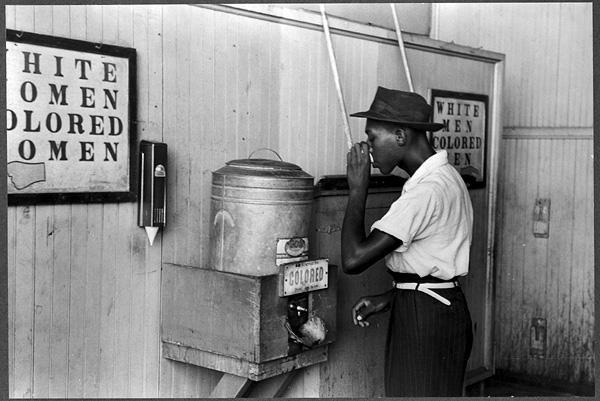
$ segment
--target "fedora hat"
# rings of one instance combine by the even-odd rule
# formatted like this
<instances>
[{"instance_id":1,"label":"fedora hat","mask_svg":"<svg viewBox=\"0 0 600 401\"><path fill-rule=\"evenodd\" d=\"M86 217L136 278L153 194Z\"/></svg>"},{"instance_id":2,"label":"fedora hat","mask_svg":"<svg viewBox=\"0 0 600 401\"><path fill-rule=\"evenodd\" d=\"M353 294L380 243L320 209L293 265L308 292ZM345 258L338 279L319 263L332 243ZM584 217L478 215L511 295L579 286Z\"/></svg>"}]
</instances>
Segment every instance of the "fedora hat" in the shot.
<instances>
[{"instance_id":1,"label":"fedora hat","mask_svg":"<svg viewBox=\"0 0 600 401\"><path fill-rule=\"evenodd\" d=\"M437 131L443 128L445 124L429 122L432 112L431 107L421 95L411 92L407 92L378 87L373 103L368 111L354 113L349 115L351 116L396 123L409 127L425 131Z\"/></svg>"}]
</instances>

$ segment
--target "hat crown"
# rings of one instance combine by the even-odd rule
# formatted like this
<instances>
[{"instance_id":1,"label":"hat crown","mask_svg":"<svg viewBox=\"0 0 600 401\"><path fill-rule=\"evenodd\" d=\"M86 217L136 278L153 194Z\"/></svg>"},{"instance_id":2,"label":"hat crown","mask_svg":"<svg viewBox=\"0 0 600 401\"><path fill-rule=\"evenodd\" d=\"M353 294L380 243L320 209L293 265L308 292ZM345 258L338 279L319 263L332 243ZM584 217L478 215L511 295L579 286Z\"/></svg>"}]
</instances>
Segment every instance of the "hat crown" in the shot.
<instances>
[{"instance_id":1,"label":"hat crown","mask_svg":"<svg viewBox=\"0 0 600 401\"><path fill-rule=\"evenodd\" d=\"M379 86L376 92L375 97L368 111L351 114L354 117L360 117L383 121L393 122L418 129L432 131L436 131L444 127L443 124L429 122L433 109L422 96L416 93L389 89Z\"/></svg>"},{"instance_id":2,"label":"hat crown","mask_svg":"<svg viewBox=\"0 0 600 401\"><path fill-rule=\"evenodd\" d=\"M429 121L431 113L431 108L427 103L423 97L415 93L387 89L379 86L375 98L370 108L370 111L382 114L402 121L423 123Z\"/></svg>"}]
</instances>

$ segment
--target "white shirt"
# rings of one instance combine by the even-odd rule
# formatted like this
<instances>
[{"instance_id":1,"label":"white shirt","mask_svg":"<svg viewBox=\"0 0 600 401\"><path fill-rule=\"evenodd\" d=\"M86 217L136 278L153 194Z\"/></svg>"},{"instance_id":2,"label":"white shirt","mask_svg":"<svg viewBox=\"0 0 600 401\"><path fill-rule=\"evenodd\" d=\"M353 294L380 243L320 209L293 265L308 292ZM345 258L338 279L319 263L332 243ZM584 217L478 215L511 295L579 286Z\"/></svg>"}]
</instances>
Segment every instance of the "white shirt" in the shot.
<instances>
[{"instance_id":1,"label":"white shirt","mask_svg":"<svg viewBox=\"0 0 600 401\"><path fill-rule=\"evenodd\" d=\"M377 229L402 240L403 244L384 258L389 269L396 272L417 274L421 277L429 275L446 280L468 274L470 245L472 238L473 211L468 191L461 176L448 162L447 150L442 150L426 160L405 183L401 195L391 206L386 214L372 225L371 230Z\"/></svg>"}]
</instances>

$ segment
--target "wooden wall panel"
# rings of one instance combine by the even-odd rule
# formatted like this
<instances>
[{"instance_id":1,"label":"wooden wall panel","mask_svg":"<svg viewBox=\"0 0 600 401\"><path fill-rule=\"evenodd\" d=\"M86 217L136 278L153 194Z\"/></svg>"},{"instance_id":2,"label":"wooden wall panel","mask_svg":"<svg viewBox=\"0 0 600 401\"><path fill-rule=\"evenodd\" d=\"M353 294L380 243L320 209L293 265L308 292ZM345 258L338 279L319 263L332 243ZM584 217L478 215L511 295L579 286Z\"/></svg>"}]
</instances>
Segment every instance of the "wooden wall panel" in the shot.
<instances>
[{"instance_id":1,"label":"wooden wall panel","mask_svg":"<svg viewBox=\"0 0 600 401\"><path fill-rule=\"evenodd\" d=\"M9 239L13 247L10 253L12 293L9 304L11 315L9 325L14 334L11 338L11 394L18 397L50 397L157 396L159 349L158 343L160 264L160 247L148 248L146 234L136 226L135 204L91 204L87 205L26 206L9 208ZM132 6L27 6L9 7L7 28L133 47ZM29 247L33 253L29 259L23 247ZM31 222L32 231L28 232L26 222ZM156 122L156 113L152 112L150 117Z\"/></svg>"},{"instance_id":2,"label":"wooden wall panel","mask_svg":"<svg viewBox=\"0 0 600 401\"><path fill-rule=\"evenodd\" d=\"M151 248L143 230L136 228L136 235L129 238L130 254L130 305L128 310L130 322L128 335L121 345L130 348L128 360L124 359L119 363L128 363L128 380L122 382L126 387L117 390L130 396L157 397L159 393L160 357L159 327L160 321L160 269L163 234L159 234ZM138 100L138 139L163 141L163 119L169 109L163 106L164 82L162 56L164 44L162 34L162 11L160 7L149 7L137 6L119 7L119 38L125 46L136 47L138 64L138 93L142 96ZM129 219L137 227L137 205L133 204L124 217Z\"/></svg>"},{"instance_id":3,"label":"wooden wall panel","mask_svg":"<svg viewBox=\"0 0 600 401\"><path fill-rule=\"evenodd\" d=\"M87 263L86 259L87 251L86 242L87 238L87 205L76 204L71 206L71 219L72 229L70 242L71 246L68 248L70 269L68 332L68 370L67 395L77 397L83 397L84 367L85 358L84 349L86 312L85 308L86 274Z\"/></svg>"},{"instance_id":4,"label":"wooden wall panel","mask_svg":"<svg viewBox=\"0 0 600 401\"><path fill-rule=\"evenodd\" d=\"M15 362L16 364L15 351L16 345L14 333L15 333L15 315L16 311L15 307L16 293L16 220L16 208L12 208L7 211L7 279L9 283L7 287L7 303L8 337L7 341L8 345L8 360L9 394L14 396L15 392Z\"/></svg>"},{"instance_id":5,"label":"wooden wall panel","mask_svg":"<svg viewBox=\"0 0 600 401\"><path fill-rule=\"evenodd\" d=\"M510 336L510 321L512 314L510 299L511 295L512 284L516 281L511 270L512 265L504 263L502 266L506 273L500 273L500 264L499 260L514 249L513 241L516 241L516 232L512 235L498 236L496 246L496 288L503 288L503 291L496 290L495 300L497 305L502 305L503 307L498 306L495 311L497 321L506 322L503 324L497 324L495 330L497 338L503 338L506 344L512 344ZM515 157L516 153L512 151L514 143L505 143L502 150L504 156L500 165L499 178L499 186L503 188L504 198L499 202L497 212L497 231L500 231L499 227L510 226L510 220L517 218L515 213L506 213L507 210L516 210L517 196L514 195L517 189L515 185L506 185L516 181L514 178L517 173ZM508 169L506 166L512 166ZM500 281L504 278L504 282Z\"/></svg>"},{"instance_id":6,"label":"wooden wall panel","mask_svg":"<svg viewBox=\"0 0 600 401\"><path fill-rule=\"evenodd\" d=\"M358 397L371 398L384 396L384 367L381 363L384 359L384 350L389 315L374 316L370 320L370 325L367 329L353 324L351 316L351 308L360 297L382 293L390 288L391 279L382 260L376 265L358 276L342 274L338 275L338 302L337 333L335 346L330 347L328 362L321 367L321 397ZM322 229L328 227L341 227L343 221L347 199L346 191L328 193L325 191L317 200L315 208L315 225L322 230L315 234L315 250L317 254L328 258L331 264L341 266L341 256L339 246L342 231L333 231L329 233ZM389 206L398 196L400 192L371 192L368 198L365 215L365 228L368 229L372 223L383 216Z\"/></svg>"},{"instance_id":7,"label":"wooden wall panel","mask_svg":"<svg viewBox=\"0 0 600 401\"><path fill-rule=\"evenodd\" d=\"M167 226L150 247L144 230L137 226L136 203L111 203L9 207L9 328L10 392L14 397L178 397L207 397L221 378L221 373L163 359L160 347L160 271L162 262L204 266L207 262L211 173L230 160L248 157L252 150L265 147L276 150L284 160L297 164L317 179L323 175L344 174L347 146L323 32L186 5L75 5L67 6L7 6L7 28L137 48L137 138L162 141L169 145ZM364 110L369 106L378 84L402 89L406 84L396 45L334 35L333 41L348 113ZM409 50L415 88L424 96L430 88L490 93L491 65L481 66L474 61ZM305 369L285 392L288 397L319 396L322 391L335 397L340 387L319 388L319 380L333 367ZM363 140L364 119L350 119L354 141ZM361 377L352 377L358 389ZM273 157L263 151L256 157Z\"/></svg>"},{"instance_id":8,"label":"wooden wall panel","mask_svg":"<svg viewBox=\"0 0 600 401\"><path fill-rule=\"evenodd\" d=\"M532 3L494 4L436 4L437 21L435 38L505 53L507 62L504 97L504 119L505 131L503 145L497 233L497 330L497 367L515 372L588 384L593 382L594 360L589 337L593 332L594 312L592 305L594 294L590 287L593 276L593 204L591 168L592 128L592 16L590 3ZM547 353L545 358L534 358L530 351L530 320L535 317L547 319ZM538 197L550 199L550 235L548 239L533 237L533 208ZM459 18L481 22L470 24L455 24Z\"/></svg>"},{"instance_id":9,"label":"wooden wall panel","mask_svg":"<svg viewBox=\"0 0 600 401\"><path fill-rule=\"evenodd\" d=\"M201 201L208 195L206 188L210 175L205 167L207 162L210 158L212 147L206 145L211 142L210 136L215 134L211 116L209 112L211 108L206 95L208 88L213 89L214 69L211 58L214 37L211 35L214 19L206 17L201 24L190 23L190 38L200 38L199 43L190 45L189 68L192 77L189 90L190 128L189 150L191 155L189 162L190 179L189 183L190 197L189 195L188 219L191 223L188 229L188 242L191 250L200 248L200 252L192 252L189 257L188 265L203 266L206 253L203 244L206 236L204 231L210 218L209 211L205 206L209 203ZM201 77L197 77L199 70Z\"/></svg>"},{"instance_id":10,"label":"wooden wall panel","mask_svg":"<svg viewBox=\"0 0 600 401\"><path fill-rule=\"evenodd\" d=\"M189 8L188 13L192 13L202 24L195 24L181 19L176 8L166 6L175 22L167 25L164 40L171 44L165 46L165 107L173 108L165 113L164 136L170 147L170 156L173 161L173 177L169 182L169 192L174 194L171 209L173 214L165 233L177 233L165 249L165 261L191 265L202 265L207 262L206 257L210 203L205 201L210 195L211 173L233 159L249 157L253 150L266 147L279 151L277 144L279 136L277 79L279 66L277 32L271 23L252 20L252 30L247 18L225 14L199 8ZM276 157L267 152L260 152L253 157Z\"/></svg>"},{"instance_id":11,"label":"wooden wall panel","mask_svg":"<svg viewBox=\"0 0 600 401\"><path fill-rule=\"evenodd\" d=\"M570 342L570 352L572 364L570 371L574 373L571 380L581 382L590 382L595 372L595 313L595 292L594 235L594 228L595 192L592 184L594 177L593 148L591 141L580 141L577 145L577 160L581 159L576 168L576 180L574 196L574 210L586 210L585 214L576 213L574 223L575 229L573 241L574 254L573 263L573 276L571 288L572 297L571 308L571 323L573 330L576 334L573 338L581 338L580 342Z\"/></svg>"},{"instance_id":12,"label":"wooden wall panel","mask_svg":"<svg viewBox=\"0 0 600 401\"><path fill-rule=\"evenodd\" d=\"M50 329L52 316L51 299L52 271L52 243L49 239L52 234L48 230L51 226L52 206L37 207L35 234L35 242L36 246L35 257L36 275L35 279L34 310L36 315L35 320L35 335L33 339L34 347L33 364L34 370L33 393L38 394L42 397L49 397L49 382L45 380L38 380L38 376L44 377L51 368L49 355L50 343Z\"/></svg>"},{"instance_id":13,"label":"wooden wall panel","mask_svg":"<svg viewBox=\"0 0 600 401\"><path fill-rule=\"evenodd\" d=\"M118 231L104 229L99 240L102 244L102 253L99 260L100 266L99 279L100 277L99 323L98 338L99 336L100 351L97 360L97 374L98 390L95 396L106 398L114 397L113 375L115 352L116 321L114 317L115 307L115 293L109 293L108 289L115 288L120 278L116 268L118 261L116 250L116 242L118 238ZM118 227L118 208L105 208L102 215L104 227Z\"/></svg>"},{"instance_id":14,"label":"wooden wall panel","mask_svg":"<svg viewBox=\"0 0 600 401\"><path fill-rule=\"evenodd\" d=\"M16 213L15 235L16 239L14 249L17 256L14 269L15 273L14 320L13 326L14 340L14 375L22 379L15 383L14 392L21 397L31 397L33 393L33 358L34 350L33 346L34 326L34 286L35 274L33 266L35 247L35 209L26 206L17 208Z\"/></svg>"},{"instance_id":15,"label":"wooden wall panel","mask_svg":"<svg viewBox=\"0 0 600 401\"><path fill-rule=\"evenodd\" d=\"M588 127L592 125L592 114L593 106L591 93L592 71L592 3L471 3L467 4L440 4L435 7L439 14L434 39L505 53L507 59L504 98L504 125L518 127Z\"/></svg>"},{"instance_id":16,"label":"wooden wall panel","mask_svg":"<svg viewBox=\"0 0 600 401\"><path fill-rule=\"evenodd\" d=\"M132 397L140 393L144 397L156 397L159 393L160 359L160 342L159 338L160 312L160 282L161 272L160 265L162 258L162 237L155 239L155 244L149 248L146 234L139 229L137 239L144 245L139 248L145 248L145 252L140 254L139 263L143 269L141 275L144 281L143 296L134 298L132 311L143 310L143 321L136 325L139 331L137 338L143 337L143 347L138 355L143 355L143 359L133 358L140 365L131 367L132 372L141 372L142 389L132 387ZM147 87L147 97L137 102L141 106L138 110L138 134L140 138L159 141L163 141L163 134L159 128L163 123L163 117L165 112L161 106L163 96L160 57L163 45L159 23L161 23L160 12L155 8L145 7L141 9L134 8L134 15L132 19L126 12L126 30L122 35L130 40L126 34L132 30L133 47L138 48L138 42L141 48L145 48L147 53L138 56L138 60L142 61L140 75L142 81L138 83L140 89ZM135 226L137 224L136 214L137 209L134 203L130 215Z\"/></svg>"},{"instance_id":17,"label":"wooden wall panel","mask_svg":"<svg viewBox=\"0 0 600 401\"><path fill-rule=\"evenodd\" d=\"M200 189L205 188L207 166L211 166L214 155L214 102L213 93L217 85L214 81L214 12L203 14L202 10L176 6L157 7L156 16L149 23L156 39L155 50L160 56L158 60L148 57L154 63L151 72L154 83L150 86L157 92L153 107L163 113L162 123L152 124L159 136L156 140L165 141L169 147L169 208L167 225L164 231L163 260L192 265L202 262L205 244L201 241L204 228L202 214L208 214L207 204L200 195L207 195ZM164 359L160 355L159 348L156 363L160 363L159 396L164 397L186 398L207 396L221 374L201 368ZM155 346L160 348L160 339L156 339Z\"/></svg>"},{"instance_id":18,"label":"wooden wall panel","mask_svg":"<svg viewBox=\"0 0 600 401\"><path fill-rule=\"evenodd\" d=\"M164 90L162 107L164 111L163 128L163 139L169 146L169 178L167 179L168 193L174 195L169 198L169 221L167 228L177 228L181 225L186 226L185 222L188 205L189 181L189 154L185 151L189 143L189 105L186 101L189 97L189 65L186 61L189 56L189 35L187 31L190 21L181 20L185 15L178 19L177 6L164 6L162 16L164 23L162 31L163 49L163 72L162 77ZM178 236L176 246L166 246L167 251L164 256L168 260L188 262L187 254L185 250L188 249L187 236ZM180 256L179 252L185 254Z\"/></svg>"},{"instance_id":19,"label":"wooden wall panel","mask_svg":"<svg viewBox=\"0 0 600 401\"><path fill-rule=\"evenodd\" d=\"M49 354L50 358L49 383L49 397L61 397L67 394L68 379L69 331L70 274L71 268L70 259L71 235L71 208L54 206L53 211L53 218L50 219L52 236L47 237L52 240L53 263L51 295L52 301L52 307L51 311L52 319L50 331L50 347Z\"/></svg>"},{"instance_id":20,"label":"wooden wall panel","mask_svg":"<svg viewBox=\"0 0 600 401\"><path fill-rule=\"evenodd\" d=\"M531 318L540 317L534 314L541 308L540 297L529 297L525 294L530 294L535 291L544 291L544 287L540 286L539 277L540 273L545 273L536 265L536 245L547 243L544 239L540 240L534 237L532 232L533 222L533 208L536 203L536 199L540 197L537 185L532 185L533 181L539 173L538 161L540 160L540 154L539 143L534 140L524 140L525 153L523 151L524 165L524 183L523 192L519 195L523 203L521 215L522 222L529 222L532 224L522 224L523 234L523 245L522 249L523 267L523 279L521 286L523 293L523 302L521 313L525 310L529 311L530 319L521 319L521 327L517 326L517 330L521 335L520 347L527 355L531 344L531 336L530 332L531 322ZM527 363L527 358L522 359L525 367Z\"/></svg>"},{"instance_id":21,"label":"wooden wall panel","mask_svg":"<svg viewBox=\"0 0 600 401\"><path fill-rule=\"evenodd\" d=\"M497 272L497 354L496 363L498 368L572 382L588 383L592 380L594 361L591 351L594 309L591 303L594 298L592 286L594 272L593 257L593 212L591 140L581 139L511 139L504 141L504 160L500 185L502 200L499 206ZM546 198L551 200L549 238L537 238L533 236L533 209L537 198ZM536 358L531 355L530 331L532 318L541 318L547 320L547 349L545 358Z\"/></svg>"},{"instance_id":22,"label":"wooden wall panel","mask_svg":"<svg viewBox=\"0 0 600 401\"><path fill-rule=\"evenodd\" d=\"M343 91L347 114L366 110L369 108L378 85L383 85L380 81L379 71L382 64L387 66L392 75L395 69L393 59L388 59L384 49L390 46L370 42L366 40L360 40L338 35L333 35L332 39L339 70L340 79ZM321 167L322 174L346 174L346 155L348 151L347 142L344 135L341 111L339 107L331 67L326 72L330 80L330 101L333 108L332 112L335 117L336 126L327 127L329 132L325 131L322 135L330 136L331 148L337 156L334 165L327 168ZM366 141L364 130L364 119L349 117L349 122L351 130L351 135L353 142ZM325 40L323 33L319 32L318 40L324 44ZM329 62L328 58L324 59Z\"/></svg>"},{"instance_id":23,"label":"wooden wall panel","mask_svg":"<svg viewBox=\"0 0 600 401\"><path fill-rule=\"evenodd\" d=\"M56 295L55 284L60 288L58 283L54 281L55 270L53 261L58 257L54 249L54 240L66 237L56 229L56 222L53 216L53 208L49 206L37 208L39 214L35 230L36 253L35 266L40 266L36 269L37 279L34 285L35 289L32 300L34 305L36 316L32 329L32 338L34 343L33 364L34 362L33 393L51 395L55 386L63 388L66 381L64 376L60 371L65 365L61 362L65 360L67 353L62 340L55 337L54 332L58 329L64 336L64 325L62 331L58 327L61 313L55 309L55 304L62 304ZM56 372L53 382L48 380L49 372ZM63 315L68 312L68 306L62 309ZM56 356L53 360L49 357L52 353Z\"/></svg>"}]
</instances>

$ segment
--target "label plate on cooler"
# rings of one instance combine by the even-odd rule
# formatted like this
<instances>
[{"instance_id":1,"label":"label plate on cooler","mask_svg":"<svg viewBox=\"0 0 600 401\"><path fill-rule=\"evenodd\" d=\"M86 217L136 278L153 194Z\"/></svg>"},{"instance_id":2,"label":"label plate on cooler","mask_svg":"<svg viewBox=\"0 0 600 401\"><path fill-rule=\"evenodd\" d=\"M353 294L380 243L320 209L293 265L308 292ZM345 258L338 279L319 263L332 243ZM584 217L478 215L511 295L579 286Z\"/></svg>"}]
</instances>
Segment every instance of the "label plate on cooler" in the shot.
<instances>
[{"instance_id":1,"label":"label plate on cooler","mask_svg":"<svg viewBox=\"0 0 600 401\"><path fill-rule=\"evenodd\" d=\"M276 258L275 262L277 266L288 263L308 260L309 242L307 237L296 237L294 238L283 238L277 239L276 250Z\"/></svg>"},{"instance_id":2,"label":"label plate on cooler","mask_svg":"<svg viewBox=\"0 0 600 401\"><path fill-rule=\"evenodd\" d=\"M280 297L285 297L296 294L328 288L328 259L317 259L283 264L279 266L279 281L278 292Z\"/></svg>"}]
</instances>

